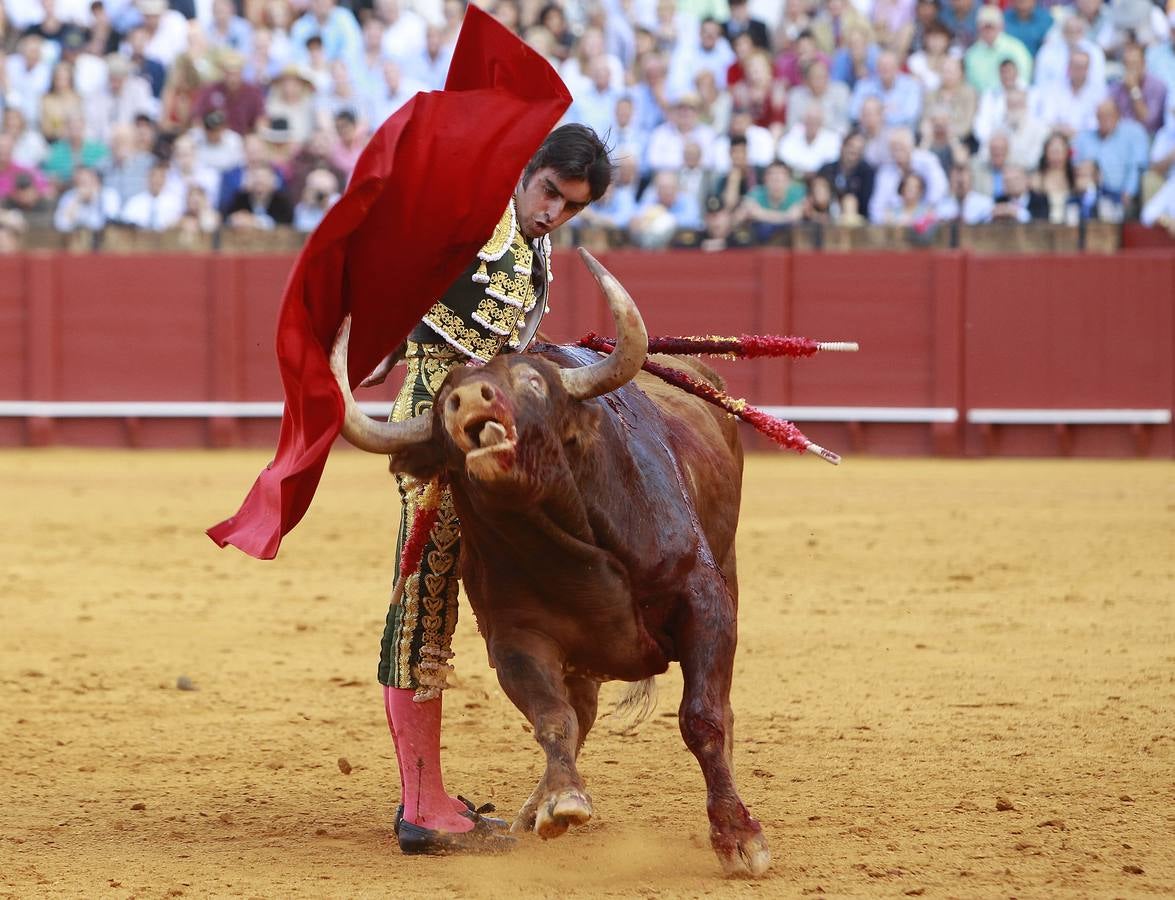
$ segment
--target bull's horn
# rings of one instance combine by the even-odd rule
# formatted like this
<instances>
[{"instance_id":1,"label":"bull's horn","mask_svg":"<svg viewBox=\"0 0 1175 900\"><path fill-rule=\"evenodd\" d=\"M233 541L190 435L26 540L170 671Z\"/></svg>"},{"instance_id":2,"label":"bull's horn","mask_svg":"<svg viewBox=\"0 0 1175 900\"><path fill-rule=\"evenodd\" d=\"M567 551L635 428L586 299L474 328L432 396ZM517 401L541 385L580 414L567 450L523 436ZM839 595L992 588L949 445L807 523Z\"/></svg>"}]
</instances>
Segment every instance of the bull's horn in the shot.
<instances>
[{"instance_id":1,"label":"bull's horn","mask_svg":"<svg viewBox=\"0 0 1175 900\"><path fill-rule=\"evenodd\" d=\"M373 419L361 411L355 401L348 379L348 349L351 324L351 316L347 315L338 331L331 355L331 368L344 399L345 411L341 434L347 441L359 448L373 453L390 454L414 444L426 442L431 437L432 423L431 410L401 422L384 422Z\"/></svg>"},{"instance_id":2,"label":"bull's horn","mask_svg":"<svg viewBox=\"0 0 1175 900\"><path fill-rule=\"evenodd\" d=\"M616 278L609 273L589 252L580 247L579 253L597 281L611 309L617 332L616 345L611 354L587 367L561 369L562 382L569 394L577 400L584 400L599 396L626 384L637 374L645 360L648 350L648 337L643 321L631 297Z\"/></svg>"}]
</instances>

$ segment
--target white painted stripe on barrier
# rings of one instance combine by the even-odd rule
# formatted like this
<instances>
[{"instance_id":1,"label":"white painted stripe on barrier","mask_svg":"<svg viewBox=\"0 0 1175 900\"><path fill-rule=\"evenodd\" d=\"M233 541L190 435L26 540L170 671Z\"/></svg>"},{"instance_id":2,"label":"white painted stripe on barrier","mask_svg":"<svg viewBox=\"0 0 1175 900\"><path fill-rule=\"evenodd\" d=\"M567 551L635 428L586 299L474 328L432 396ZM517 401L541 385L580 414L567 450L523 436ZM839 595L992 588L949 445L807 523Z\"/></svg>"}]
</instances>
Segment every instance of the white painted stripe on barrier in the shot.
<instances>
[{"instance_id":1,"label":"white painted stripe on barrier","mask_svg":"<svg viewBox=\"0 0 1175 900\"><path fill-rule=\"evenodd\" d=\"M967 421L973 424L1028 424L1033 425L1066 424L1074 425L1087 424L1144 424L1163 425L1171 423L1171 411L1167 409L1015 409L978 408L967 411Z\"/></svg>"},{"instance_id":2,"label":"white painted stripe on barrier","mask_svg":"<svg viewBox=\"0 0 1175 900\"><path fill-rule=\"evenodd\" d=\"M762 408L765 412L780 418L797 421L820 422L868 422L891 423L953 423L958 421L958 411L951 407L851 407L829 406L767 406Z\"/></svg>"},{"instance_id":3,"label":"white painted stripe on barrier","mask_svg":"<svg viewBox=\"0 0 1175 900\"><path fill-rule=\"evenodd\" d=\"M238 418L280 418L285 404L279 402L224 402L212 401L190 402L152 401L0 401L0 417L69 418L206 418L215 417ZM358 407L369 415L386 418L390 413L392 404L388 402L361 402Z\"/></svg>"}]
</instances>

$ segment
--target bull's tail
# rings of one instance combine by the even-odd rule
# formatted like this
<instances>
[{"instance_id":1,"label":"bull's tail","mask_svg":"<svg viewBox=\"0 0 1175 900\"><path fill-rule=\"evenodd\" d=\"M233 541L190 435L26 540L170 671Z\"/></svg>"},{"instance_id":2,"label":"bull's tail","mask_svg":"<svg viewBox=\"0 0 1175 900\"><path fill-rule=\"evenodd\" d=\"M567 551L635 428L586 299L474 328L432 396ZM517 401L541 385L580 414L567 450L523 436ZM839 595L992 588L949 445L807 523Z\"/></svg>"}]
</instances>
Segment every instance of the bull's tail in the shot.
<instances>
[{"instance_id":1,"label":"bull's tail","mask_svg":"<svg viewBox=\"0 0 1175 900\"><path fill-rule=\"evenodd\" d=\"M625 690L609 717L617 722L620 733L631 733L651 715L657 706L657 687L655 677L650 677L641 681L630 683Z\"/></svg>"}]
</instances>

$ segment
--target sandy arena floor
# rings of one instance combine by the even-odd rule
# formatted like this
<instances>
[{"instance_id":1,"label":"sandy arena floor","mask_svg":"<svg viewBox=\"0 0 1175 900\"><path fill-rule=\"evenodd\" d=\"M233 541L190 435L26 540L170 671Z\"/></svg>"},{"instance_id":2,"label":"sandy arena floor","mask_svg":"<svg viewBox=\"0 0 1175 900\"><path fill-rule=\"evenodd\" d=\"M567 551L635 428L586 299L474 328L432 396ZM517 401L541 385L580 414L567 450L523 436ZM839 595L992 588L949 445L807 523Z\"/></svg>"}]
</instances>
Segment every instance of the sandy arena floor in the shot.
<instances>
[{"instance_id":1,"label":"sandy arena floor","mask_svg":"<svg viewBox=\"0 0 1175 900\"><path fill-rule=\"evenodd\" d=\"M677 672L663 679L660 708L636 736L622 737L604 719L589 740L581 763L598 816L587 828L546 844L533 837L509 857L406 859L391 842L396 769L373 674L389 583L390 543L397 511L380 460L354 452L336 452L310 514L270 564L214 548L201 529L233 511L266 457L257 453L0 452L0 896L167 897L792 897L801 895L967 897L1125 897L1175 893L1175 472L1170 462L938 462L850 459L839 470L788 454L749 460L739 548L743 604L735 689L736 758L743 797L763 823L775 859L762 882L724 881L708 847L702 779L676 728ZM445 701L449 785L513 814L541 771L539 750L499 690L467 613L457 639L458 680ZM177 690L182 675L198 690Z\"/></svg>"}]
</instances>

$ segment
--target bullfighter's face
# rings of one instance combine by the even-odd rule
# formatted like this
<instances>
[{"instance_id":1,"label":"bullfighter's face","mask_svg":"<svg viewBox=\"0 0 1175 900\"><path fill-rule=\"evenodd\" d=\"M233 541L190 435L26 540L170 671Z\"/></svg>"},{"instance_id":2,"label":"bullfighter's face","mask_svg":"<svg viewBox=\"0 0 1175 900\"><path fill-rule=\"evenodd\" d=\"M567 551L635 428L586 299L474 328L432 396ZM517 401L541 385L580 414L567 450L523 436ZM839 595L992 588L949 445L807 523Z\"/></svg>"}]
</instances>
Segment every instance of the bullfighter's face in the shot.
<instances>
[{"instance_id":1,"label":"bullfighter's face","mask_svg":"<svg viewBox=\"0 0 1175 900\"><path fill-rule=\"evenodd\" d=\"M590 186L585 179L563 179L552 167L543 167L534 172L517 190L515 202L518 225L526 238L532 240L552 232L586 208L591 202Z\"/></svg>"},{"instance_id":2,"label":"bullfighter's face","mask_svg":"<svg viewBox=\"0 0 1175 900\"><path fill-rule=\"evenodd\" d=\"M547 487L558 483L567 469L566 450L584 445L598 416L594 405L570 399L552 363L534 356L508 355L496 358L484 367L455 369L443 385L434 408L434 434L445 445L446 467L476 490L513 493L519 501L537 500Z\"/></svg>"}]
</instances>

